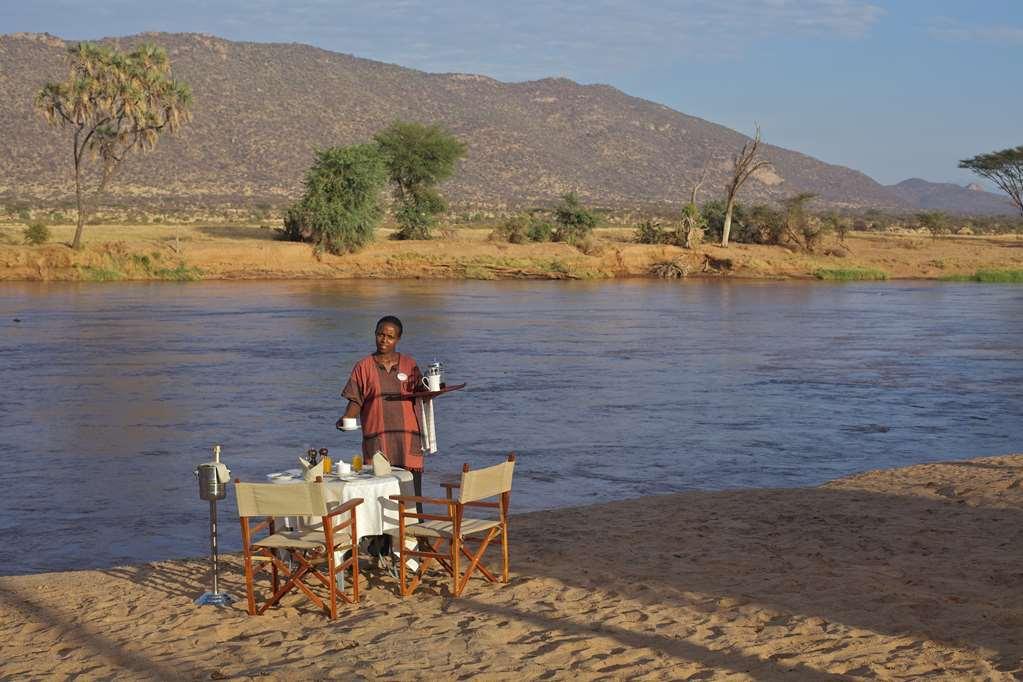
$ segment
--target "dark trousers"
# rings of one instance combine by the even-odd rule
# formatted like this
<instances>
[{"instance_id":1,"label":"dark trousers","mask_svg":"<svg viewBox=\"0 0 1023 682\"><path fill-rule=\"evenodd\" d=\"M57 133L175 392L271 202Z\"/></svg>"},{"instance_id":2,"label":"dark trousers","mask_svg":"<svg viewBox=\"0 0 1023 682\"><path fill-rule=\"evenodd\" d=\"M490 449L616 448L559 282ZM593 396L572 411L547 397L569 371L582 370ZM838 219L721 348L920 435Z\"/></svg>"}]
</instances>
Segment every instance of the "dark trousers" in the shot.
<instances>
[{"instance_id":1,"label":"dark trousers","mask_svg":"<svg viewBox=\"0 0 1023 682\"><path fill-rule=\"evenodd\" d=\"M388 534L373 538L367 549L369 554L377 556L386 556L390 554L392 550L392 537ZM413 480L414 494L417 496L422 496L422 471L411 470ZM416 504L418 514L423 512L423 508L421 503Z\"/></svg>"}]
</instances>

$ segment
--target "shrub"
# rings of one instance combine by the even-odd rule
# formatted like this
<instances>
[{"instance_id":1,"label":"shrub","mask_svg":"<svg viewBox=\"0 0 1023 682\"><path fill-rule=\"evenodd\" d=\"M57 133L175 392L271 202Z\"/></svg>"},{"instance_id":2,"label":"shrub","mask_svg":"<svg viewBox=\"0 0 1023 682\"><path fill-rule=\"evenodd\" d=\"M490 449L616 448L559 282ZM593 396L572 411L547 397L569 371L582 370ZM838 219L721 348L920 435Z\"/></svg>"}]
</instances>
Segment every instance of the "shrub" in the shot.
<instances>
[{"instance_id":1,"label":"shrub","mask_svg":"<svg viewBox=\"0 0 1023 682\"><path fill-rule=\"evenodd\" d=\"M917 223L921 226L925 228L931 233L932 237L936 238L945 233L949 232L949 219L947 215L940 211L919 212L916 216Z\"/></svg>"},{"instance_id":2,"label":"shrub","mask_svg":"<svg viewBox=\"0 0 1023 682\"><path fill-rule=\"evenodd\" d=\"M716 241L721 241L727 204L722 200L713 200L702 205L700 210L705 226L707 238ZM736 202L733 209L730 239L734 241L743 241L746 228L747 212L741 203Z\"/></svg>"},{"instance_id":3,"label":"shrub","mask_svg":"<svg viewBox=\"0 0 1023 682\"><path fill-rule=\"evenodd\" d=\"M635 242L643 244L666 244L671 243L671 233L661 228L658 222L651 220L646 220L640 224L637 228L635 236Z\"/></svg>"},{"instance_id":4,"label":"shrub","mask_svg":"<svg viewBox=\"0 0 1023 682\"><path fill-rule=\"evenodd\" d=\"M517 244L525 243L530 241L537 242L546 242L551 240L554 229L550 223L537 218L524 215L519 215L508 219L501 223L491 232L490 239L497 241L504 241Z\"/></svg>"},{"instance_id":5,"label":"shrub","mask_svg":"<svg viewBox=\"0 0 1023 682\"><path fill-rule=\"evenodd\" d=\"M510 243L519 244L524 243L529 240L529 220L524 216L515 216L506 220L497 226L491 233L490 238L497 241L505 241Z\"/></svg>"},{"instance_id":6,"label":"shrub","mask_svg":"<svg viewBox=\"0 0 1023 682\"><path fill-rule=\"evenodd\" d=\"M784 243L785 224L785 215L780 211L765 205L756 205L749 212L748 216L744 216L743 225L735 234L735 241L772 245L778 245Z\"/></svg>"},{"instance_id":7,"label":"shrub","mask_svg":"<svg viewBox=\"0 0 1023 682\"><path fill-rule=\"evenodd\" d=\"M676 243L685 248L690 249L698 247L706 231L706 221L701 213L695 203L689 202L683 209L680 218L680 223L677 233Z\"/></svg>"},{"instance_id":8,"label":"shrub","mask_svg":"<svg viewBox=\"0 0 1023 682\"><path fill-rule=\"evenodd\" d=\"M548 242L552 240L555 230L554 226L548 221L542 220L535 217L531 219L527 232L528 237L530 241L539 242Z\"/></svg>"},{"instance_id":9,"label":"shrub","mask_svg":"<svg viewBox=\"0 0 1023 682\"><path fill-rule=\"evenodd\" d=\"M561 203L554 208L554 215L557 226L552 237L554 241L570 243L574 244L590 234L597 223L597 219L595 215L583 206L574 191L561 196Z\"/></svg>"},{"instance_id":10,"label":"shrub","mask_svg":"<svg viewBox=\"0 0 1023 682\"><path fill-rule=\"evenodd\" d=\"M51 238L51 233L48 227L42 223L37 222L29 225L24 229L23 233L24 241L29 244L34 245L39 245L47 243Z\"/></svg>"},{"instance_id":11,"label":"shrub","mask_svg":"<svg viewBox=\"0 0 1023 682\"><path fill-rule=\"evenodd\" d=\"M301 200L287 209L284 216L282 237L287 240L312 242L317 250L337 254L354 251L371 241L376 227L383 215L380 193L387 181L388 172L382 156L375 145L363 144L328 149L318 152L316 161L306 174L304 195Z\"/></svg>"}]
</instances>

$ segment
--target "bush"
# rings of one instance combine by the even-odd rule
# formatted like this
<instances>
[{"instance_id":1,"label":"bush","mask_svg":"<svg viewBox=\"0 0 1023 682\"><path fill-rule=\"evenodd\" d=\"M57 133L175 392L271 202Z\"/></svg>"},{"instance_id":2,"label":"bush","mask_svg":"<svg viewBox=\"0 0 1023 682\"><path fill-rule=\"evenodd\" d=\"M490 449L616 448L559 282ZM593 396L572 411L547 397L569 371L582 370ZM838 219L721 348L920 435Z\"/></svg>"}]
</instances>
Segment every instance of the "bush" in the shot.
<instances>
[{"instance_id":1,"label":"bush","mask_svg":"<svg viewBox=\"0 0 1023 682\"><path fill-rule=\"evenodd\" d=\"M672 242L672 235L669 231L662 229L658 222L650 220L646 220L638 226L635 236L635 242L642 244L668 244Z\"/></svg>"},{"instance_id":2,"label":"bush","mask_svg":"<svg viewBox=\"0 0 1023 682\"><path fill-rule=\"evenodd\" d=\"M287 240L313 242L317 250L337 254L354 251L371 241L376 227L383 216L380 194L388 179L387 167L377 147L373 143L326 149L317 153L317 160L306 174L304 195L300 201L288 208L284 215L282 237Z\"/></svg>"},{"instance_id":3,"label":"bush","mask_svg":"<svg viewBox=\"0 0 1023 682\"><path fill-rule=\"evenodd\" d=\"M744 217L742 228L736 233L735 241L769 245L778 245L784 243L785 223L785 215L780 211L765 205L756 205L749 212L748 217Z\"/></svg>"},{"instance_id":4,"label":"bush","mask_svg":"<svg viewBox=\"0 0 1023 682\"><path fill-rule=\"evenodd\" d=\"M725 200L714 200L703 204L700 209L700 214L705 224L706 238L719 242L722 238L726 206ZM742 204L736 202L733 208L730 240L742 242L745 238L747 213Z\"/></svg>"},{"instance_id":5,"label":"bush","mask_svg":"<svg viewBox=\"0 0 1023 682\"><path fill-rule=\"evenodd\" d=\"M570 192L561 196L561 203L554 208L554 215L557 226L552 236L554 241L574 244L590 234L597 223L597 219L595 215L583 206L574 192Z\"/></svg>"},{"instance_id":6,"label":"bush","mask_svg":"<svg viewBox=\"0 0 1023 682\"><path fill-rule=\"evenodd\" d=\"M39 245L47 243L51 238L51 233L48 227L42 223L32 223L25 228L23 232L24 241L29 244L34 245Z\"/></svg>"},{"instance_id":7,"label":"bush","mask_svg":"<svg viewBox=\"0 0 1023 682\"><path fill-rule=\"evenodd\" d=\"M499 225L491 232L490 239L518 244L529 242L546 242L551 241L554 229L550 222L524 215L519 215L508 219Z\"/></svg>"},{"instance_id":8,"label":"bush","mask_svg":"<svg viewBox=\"0 0 1023 682\"><path fill-rule=\"evenodd\" d=\"M527 235L530 241L539 242L547 242L552 241L555 229L553 225L548 221L532 218L527 231Z\"/></svg>"},{"instance_id":9,"label":"bush","mask_svg":"<svg viewBox=\"0 0 1023 682\"><path fill-rule=\"evenodd\" d=\"M491 232L490 239L497 241L505 241L510 243L519 244L524 243L529 240L529 220L524 216L514 216L500 224Z\"/></svg>"}]
</instances>

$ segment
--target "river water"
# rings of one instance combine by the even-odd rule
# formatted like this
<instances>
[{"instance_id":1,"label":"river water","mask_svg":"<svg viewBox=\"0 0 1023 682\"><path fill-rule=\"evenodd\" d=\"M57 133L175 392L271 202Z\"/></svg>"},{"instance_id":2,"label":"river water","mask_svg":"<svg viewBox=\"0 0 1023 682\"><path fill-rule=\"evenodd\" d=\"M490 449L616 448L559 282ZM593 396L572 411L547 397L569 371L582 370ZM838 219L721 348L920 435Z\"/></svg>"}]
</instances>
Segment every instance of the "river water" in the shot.
<instances>
[{"instance_id":1,"label":"river water","mask_svg":"<svg viewBox=\"0 0 1023 682\"><path fill-rule=\"evenodd\" d=\"M519 454L512 511L536 510L691 489L811 485L860 470L1023 450L1023 287L927 283L651 282L301 282L5 284L0 290L0 461L4 482L0 505L0 574L102 566L206 554L208 506L199 500L193 470L219 442L226 462L241 479L262 480L266 472L292 467L307 445L324 446L346 459L358 449L358 435L339 433L333 425L342 408L338 393L353 363L372 350L372 325L382 314L398 314L407 328L399 349L426 363L444 361L447 381L470 387L436 400L440 452L427 460L426 492L437 492L436 479L468 462L475 467L496 463L511 449ZM221 506L224 549L240 547L232 495Z\"/></svg>"}]
</instances>

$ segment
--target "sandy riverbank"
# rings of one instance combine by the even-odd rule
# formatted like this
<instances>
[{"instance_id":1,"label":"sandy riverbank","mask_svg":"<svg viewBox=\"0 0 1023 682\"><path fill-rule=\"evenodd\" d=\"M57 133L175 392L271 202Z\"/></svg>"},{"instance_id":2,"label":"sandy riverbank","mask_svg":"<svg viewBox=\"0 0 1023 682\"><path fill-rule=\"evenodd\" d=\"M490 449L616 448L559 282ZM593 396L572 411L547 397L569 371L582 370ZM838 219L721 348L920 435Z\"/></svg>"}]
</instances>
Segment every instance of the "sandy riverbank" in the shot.
<instances>
[{"instance_id":1,"label":"sandy riverbank","mask_svg":"<svg viewBox=\"0 0 1023 682\"><path fill-rule=\"evenodd\" d=\"M916 235L853 233L841 248L829 242L818 254L797 253L780 247L734 244L726 249L707 244L695 250L632 243L633 231L625 228L600 228L586 252L565 244L512 244L489 241L490 229L448 229L442 237L428 241L393 241L383 237L355 255L316 257L308 245L275 241L273 230L256 226L194 225L97 225L86 228L84 249L76 252L59 242L71 241L73 226L55 226L51 245L21 246L20 226L0 226L0 280L87 281L176 279L424 278L435 279L600 279L620 277L649 277L653 265L673 260L684 265L692 276L772 279L812 278L819 269L870 269L894 279L936 279L956 275L970 275L981 269L1023 270L1023 241L1013 236L948 236L938 239Z\"/></svg>"},{"instance_id":2,"label":"sandy riverbank","mask_svg":"<svg viewBox=\"0 0 1023 682\"><path fill-rule=\"evenodd\" d=\"M687 493L515 516L512 527L513 577L505 587L473 582L461 599L447 597L448 582L438 577L410 599L397 598L393 580L374 573L363 603L332 623L295 596L264 617L248 617L240 606L221 611L191 606L207 580L204 561L171 561L105 570L0 578L0 677L7 679L119 678L128 679L374 679L808 679L1020 679L1023 666L1023 454L867 473L814 488ZM231 556L224 583L235 595L243 594L237 558Z\"/></svg>"}]
</instances>

